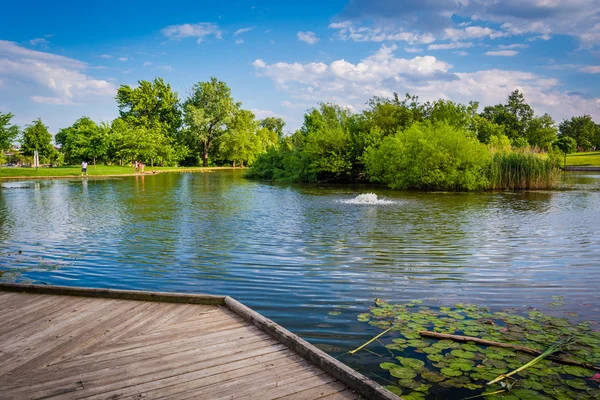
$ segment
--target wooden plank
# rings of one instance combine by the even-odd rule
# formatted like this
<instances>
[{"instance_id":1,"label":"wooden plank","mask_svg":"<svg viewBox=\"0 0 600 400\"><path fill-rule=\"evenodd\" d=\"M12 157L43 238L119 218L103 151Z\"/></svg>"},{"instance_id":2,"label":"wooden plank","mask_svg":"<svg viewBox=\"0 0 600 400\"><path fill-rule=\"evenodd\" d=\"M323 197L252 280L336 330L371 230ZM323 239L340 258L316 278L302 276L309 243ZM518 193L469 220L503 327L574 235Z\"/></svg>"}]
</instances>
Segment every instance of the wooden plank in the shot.
<instances>
[{"instance_id":1,"label":"wooden plank","mask_svg":"<svg viewBox=\"0 0 600 400\"><path fill-rule=\"evenodd\" d=\"M158 292L140 291L106 289L40 285L0 283L0 291L22 292L42 294L93 297L127 300L134 300L178 303L201 304L224 304L224 296Z\"/></svg>"},{"instance_id":2,"label":"wooden plank","mask_svg":"<svg viewBox=\"0 0 600 400\"><path fill-rule=\"evenodd\" d=\"M344 383L365 397L374 399L397 400L397 396L370 379L360 374L344 364L297 336L230 297L225 297L225 303L228 308L244 318L248 322L252 323L271 335L296 353L302 356L312 364L318 367Z\"/></svg>"},{"instance_id":3,"label":"wooden plank","mask_svg":"<svg viewBox=\"0 0 600 400\"><path fill-rule=\"evenodd\" d=\"M151 382L157 379L167 379L192 372L225 364L237 365L234 363L259 355L274 353L283 351L281 345L274 346L266 345L262 342L253 342L240 347L240 351L232 354L218 355L212 352L198 352L194 354L184 355L176 361L170 360L171 364L154 360L146 360L129 364L113 364L109 367L98 370L82 372L76 375L78 381L82 381L86 389L86 393L101 393L129 386ZM52 371L52 375L45 377L43 382L29 384L25 381L21 381L22 387L5 389L4 384L10 383L0 378L0 398L3 398L5 393L18 393L32 397L43 397L54 388L68 385L74 375L64 373L60 369Z\"/></svg>"},{"instance_id":4,"label":"wooden plank","mask_svg":"<svg viewBox=\"0 0 600 400\"><path fill-rule=\"evenodd\" d=\"M293 393L280 395L277 399L294 400L318 399L335 394L342 392L347 389L346 385L339 381L335 380L335 381L323 383L323 384L315 387L306 389L301 391L297 391Z\"/></svg>"},{"instance_id":5,"label":"wooden plank","mask_svg":"<svg viewBox=\"0 0 600 400\"><path fill-rule=\"evenodd\" d=\"M181 367L153 371L149 368L144 370L142 374L136 374L124 379L106 381L88 385L84 380L85 392L74 395L67 395L63 399L90 398L103 399L136 394L140 390L146 391L189 381L203 376L212 375L239 368L245 364L255 362L257 356L263 356L268 359L279 358L285 356L283 345L263 347L249 351L202 362L193 362Z\"/></svg>"},{"instance_id":6,"label":"wooden plank","mask_svg":"<svg viewBox=\"0 0 600 400\"><path fill-rule=\"evenodd\" d=\"M16 399L50 397L64 399L87 398L117 398L145 396L149 398L272 399L278 398L305 399L315 398L336 399L360 398L360 394L349 389L348 384L372 399L398 399L393 394L347 367L281 327L228 297L77 288L28 285L0 284L0 307L4 305L13 323L0 325L0 398Z\"/></svg>"}]
</instances>

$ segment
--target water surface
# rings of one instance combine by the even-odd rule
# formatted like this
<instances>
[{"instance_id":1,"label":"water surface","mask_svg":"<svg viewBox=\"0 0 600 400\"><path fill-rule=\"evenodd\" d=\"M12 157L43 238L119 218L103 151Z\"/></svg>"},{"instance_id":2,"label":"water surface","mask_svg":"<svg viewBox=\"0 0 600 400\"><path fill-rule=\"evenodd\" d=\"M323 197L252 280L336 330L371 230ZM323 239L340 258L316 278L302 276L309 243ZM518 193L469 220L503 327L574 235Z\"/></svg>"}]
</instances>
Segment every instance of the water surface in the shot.
<instances>
[{"instance_id":1,"label":"water surface","mask_svg":"<svg viewBox=\"0 0 600 400\"><path fill-rule=\"evenodd\" d=\"M78 286L231 295L335 356L357 347L380 330L355 320L358 313L366 311L376 297L400 303L418 299L434 306L473 302L497 310L507 307L534 307L558 317L577 311L581 320L598 320L600 309L600 229L600 175L580 173L566 175L563 185L570 190L532 192L460 193L431 193L392 191L381 187L266 184L243 179L239 170L207 173L179 173L109 179L17 181L0 182L0 280ZM378 370L379 359L367 353L340 359L369 376ZM551 308L552 296L564 296L564 307ZM369 192L376 193L381 203L368 196L356 197Z\"/></svg>"}]
</instances>

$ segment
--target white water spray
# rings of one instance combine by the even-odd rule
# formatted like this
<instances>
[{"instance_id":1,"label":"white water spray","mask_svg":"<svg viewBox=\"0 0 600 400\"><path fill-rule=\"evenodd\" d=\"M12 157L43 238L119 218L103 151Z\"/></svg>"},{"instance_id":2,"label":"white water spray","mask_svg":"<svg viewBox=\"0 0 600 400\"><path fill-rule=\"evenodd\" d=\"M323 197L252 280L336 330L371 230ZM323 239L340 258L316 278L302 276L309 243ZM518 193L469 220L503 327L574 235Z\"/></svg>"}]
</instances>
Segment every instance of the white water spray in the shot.
<instances>
[{"instance_id":1,"label":"white water spray","mask_svg":"<svg viewBox=\"0 0 600 400\"><path fill-rule=\"evenodd\" d=\"M347 204L372 205L379 205L392 204L395 202L390 200L379 199L375 193L364 193L366 194L361 194L356 197L352 199L347 200L343 200L342 203Z\"/></svg>"}]
</instances>

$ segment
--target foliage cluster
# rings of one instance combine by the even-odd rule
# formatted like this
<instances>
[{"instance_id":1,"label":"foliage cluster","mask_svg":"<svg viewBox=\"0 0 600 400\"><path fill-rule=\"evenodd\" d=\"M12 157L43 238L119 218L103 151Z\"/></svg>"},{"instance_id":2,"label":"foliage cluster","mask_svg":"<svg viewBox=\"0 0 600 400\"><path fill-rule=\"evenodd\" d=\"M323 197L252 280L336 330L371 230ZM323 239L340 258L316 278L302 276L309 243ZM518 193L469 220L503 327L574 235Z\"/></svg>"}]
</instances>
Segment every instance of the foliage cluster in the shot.
<instances>
[{"instance_id":1,"label":"foliage cluster","mask_svg":"<svg viewBox=\"0 0 600 400\"><path fill-rule=\"evenodd\" d=\"M348 181L367 180L386 184L393 188L433 190L467 190L535 188L549 188L555 183L559 162L557 146L564 153L562 143L570 139L558 137L559 130L548 113L536 118L533 110L525 101L522 93L517 90L509 95L506 103L486 108L479 114L477 102L471 102L467 105L441 99L433 102L420 103L417 97L408 95L401 101L396 93L392 99L377 97L370 100L365 111L356 114L333 104L322 104L306 113L302 128L283 140L278 148L259 156L246 175L251 178L284 181ZM549 153L549 157L540 157L539 153Z\"/></svg>"}]
</instances>

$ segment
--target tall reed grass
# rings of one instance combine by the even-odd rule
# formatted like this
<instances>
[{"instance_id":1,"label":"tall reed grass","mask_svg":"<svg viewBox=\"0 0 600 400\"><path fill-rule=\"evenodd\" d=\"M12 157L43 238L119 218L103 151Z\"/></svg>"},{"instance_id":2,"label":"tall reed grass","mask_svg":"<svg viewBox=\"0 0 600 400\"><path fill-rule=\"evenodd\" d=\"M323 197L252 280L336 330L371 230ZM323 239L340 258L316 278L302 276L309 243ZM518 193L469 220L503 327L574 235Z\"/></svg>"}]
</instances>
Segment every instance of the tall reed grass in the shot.
<instances>
[{"instance_id":1,"label":"tall reed grass","mask_svg":"<svg viewBox=\"0 0 600 400\"><path fill-rule=\"evenodd\" d=\"M507 189L511 190L526 189L550 189L556 187L559 177L559 170L556 161L550 157L545 159L541 158L533 153L515 151L517 152L509 152L495 153L492 158L488 171L489 189Z\"/></svg>"}]
</instances>

